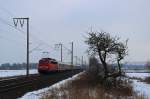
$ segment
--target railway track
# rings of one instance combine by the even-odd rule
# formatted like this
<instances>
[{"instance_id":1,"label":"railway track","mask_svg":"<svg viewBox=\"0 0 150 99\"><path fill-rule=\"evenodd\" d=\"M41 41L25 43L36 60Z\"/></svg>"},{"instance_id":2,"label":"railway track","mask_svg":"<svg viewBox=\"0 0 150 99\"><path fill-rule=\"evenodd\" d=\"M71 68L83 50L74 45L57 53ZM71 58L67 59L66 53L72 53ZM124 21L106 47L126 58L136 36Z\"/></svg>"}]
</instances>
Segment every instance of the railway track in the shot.
<instances>
[{"instance_id":1,"label":"railway track","mask_svg":"<svg viewBox=\"0 0 150 99\"><path fill-rule=\"evenodd\" d=\"M56 73L51 74L47 75L41 75L37 74L31 75L28 77L24 76L24 77L11 78L2 80L0 80L0 99L15 99L21 96L27 92L43 88L51 85L59 81L67 78L77 73L81 72L81 70L77 70L75 71L67 71Z\"/></svg>"},{"instance_id":2,"label":"railway track","mask_svg":"<svg viewBox=\"0 0 150 99\"><path fill-rule=\"evenodd\" d=\"M19 77L13 77L1 80L0 81L0 90L1 88L0 93L8 92L6 91L12 90L18 87L24 86L30 84L32 84L32 82L38 80L40 76L39 74L33 74L28 77L26 76L19 76L21 77L17 76Z\"/></svg>"}]
</instances>

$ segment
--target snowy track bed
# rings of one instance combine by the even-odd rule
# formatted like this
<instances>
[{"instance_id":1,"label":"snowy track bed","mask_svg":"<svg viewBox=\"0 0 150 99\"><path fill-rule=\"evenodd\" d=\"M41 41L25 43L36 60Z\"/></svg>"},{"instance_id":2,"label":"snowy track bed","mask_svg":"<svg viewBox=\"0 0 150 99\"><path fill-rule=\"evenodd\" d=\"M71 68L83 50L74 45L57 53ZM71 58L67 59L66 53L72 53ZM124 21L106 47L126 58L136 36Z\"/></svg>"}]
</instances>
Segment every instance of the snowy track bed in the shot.
<instances>
[{"instance_id":1,"label":"snowy track bed","mask_svg":"<svg viewBox=\"0 0 150 99\"><path fill-rule=\"evenodd\" d=\"M31 77L31 75L28 77L26 75L24 80L23 77L19 76L21 80L19 80L19 77L15 82L13 79L12 83L10 79L10 83L8 79L8 81L5 81L8 82L8 88L6 83L3 83L3 81L5 82L3 79L1 82L5 85L0 86L1 88L2 86L3 90L0 90L1 91L3 92L0 92L0 99L17 99L17 98L22 96L23 95L28 92L33 92L31 91L37 90L48 87L60 81L69 78L67 77L71 77L76 74L82 71L83 70L76 70L72 71L67 71L61 72L50 74L45 75L31 74L34 75L35 75L35 77ZM29 99L37 99L35 98L26 98ZM9 78L11 78L10 76Z\"/></svg>"},{"instance_id":2,"label":"snowy track bed","mask_svg":"<svg viewBox=\"0 0 150 99\"><path fill-rule=\"evenodd\" d=\"M61 81L49 87L35 91L26 93L25 95L18 99L39 99L45 94L47 94L48 90L52 90L54 88L58 88L65 84L66 83L68 83L72 81L73 80L78 79L79 76L85 72L81 72L81 73L74 75L74 76L67 79ZM61 95L63 93L57 93Z\"/></svg>"}]
</instances>

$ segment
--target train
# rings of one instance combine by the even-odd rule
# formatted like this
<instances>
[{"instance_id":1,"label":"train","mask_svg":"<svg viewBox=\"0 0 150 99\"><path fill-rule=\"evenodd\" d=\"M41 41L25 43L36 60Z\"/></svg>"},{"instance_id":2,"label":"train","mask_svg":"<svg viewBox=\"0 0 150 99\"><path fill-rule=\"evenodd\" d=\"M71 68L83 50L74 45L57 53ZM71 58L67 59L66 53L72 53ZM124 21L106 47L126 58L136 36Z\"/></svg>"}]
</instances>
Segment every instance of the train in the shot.
<instances>
[{"instance_id":1,"label":"train","mask_svg":"<svg viewBox=\"0 0 150 99\"><path fill-rule=\"evenodd\" d=\"M38 67L38 72L41 73L51 73L64 71L69 70L74 70L77 69L75 70L79 69L77 70L82 69L82 66L73 66L69 64L67 64L60 62L56 61L56 59L50 58L43 58L39 60Z\"/></svg>"}]
</instances>

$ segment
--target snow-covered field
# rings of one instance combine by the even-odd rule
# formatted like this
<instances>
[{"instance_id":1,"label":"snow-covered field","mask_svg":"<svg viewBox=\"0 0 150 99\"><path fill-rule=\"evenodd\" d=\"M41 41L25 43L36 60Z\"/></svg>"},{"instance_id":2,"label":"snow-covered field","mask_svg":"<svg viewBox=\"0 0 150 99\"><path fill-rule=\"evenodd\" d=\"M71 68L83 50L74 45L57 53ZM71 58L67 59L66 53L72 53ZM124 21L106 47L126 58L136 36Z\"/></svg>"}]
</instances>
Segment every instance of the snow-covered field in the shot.
<instances>
[{"instance_id":1,"label":"snow-covered field","mask_svg":"<svg viewBox=\"0 0 150 99\"><path fill-rule=\"evenodd\" d=\"M26 93L25 95L18 99L39 99L43 96L42 95L47 93L49 89L50 90L54 88L59 88L65 84L66 83L68 83L72 81L73 80L78 79L79 76L85 72L81 72L81 73L74 75L74 76L59 82L49 87L45 88L35 91ZM61 96L61 93L57 93L60 94Z\"/></svg>"},{"instance_id":2,"label":"snow-covered field","mask_svg":"<svg viewBox=\"0 0 150 99\"><path fill-rule=\"evenodd\" d=\"M147 98L150 99L150 84L147 84L143 82L139 82L138 80L133 80L133 87L135 91L139 94L146 95Z\"/></svg>"},{"instance_id":3,"label":"snow-covered field","mask_svg":"<svg viewBox=\"0 0 150 99\"><path fill-rule=\"evenodd\" d=\"M131 77L135 77L144 79L145 77L149 77L150 75L150 73L126 73L127 76Z\"/></svg>"},{"instance_id":4,"label":"snow-covered field","mask_svg":"<svg viewBox=\"0 0 150 99\"><path fill-rule=\"evenodd\" d=\"M150 84L146 84L145 82L141 82L137 80L132 80L133 82L133 89L140 94L142 94L146 95L148 99L150 99ZM127 73L127 76L132 77L142 78L143 79L147 77L150 77L150 73Z\"/></svg>"},{"instance_id":5,"label":"snow-covered field","mask_svg":"<svg viewBox=\"0 0 150 99\"><path fill-rule=\"evenodd\" d=\"M26 70L0 70L0 77L8 77L22 75L26 75ZM35 74L39 72L35 69L29 71L30 74Z\"/></svg>"},{"instance_id":6,"label":"snow-covered field","mask_svg":"<svg viewBox=\"0 0 150 99\"><path fill-rule=\"evenodd\" d=\"M150 73L150 70L145 69L143 70L125 70L123 71L128 72L139 73Z\"/></svg>"}]
</instances>

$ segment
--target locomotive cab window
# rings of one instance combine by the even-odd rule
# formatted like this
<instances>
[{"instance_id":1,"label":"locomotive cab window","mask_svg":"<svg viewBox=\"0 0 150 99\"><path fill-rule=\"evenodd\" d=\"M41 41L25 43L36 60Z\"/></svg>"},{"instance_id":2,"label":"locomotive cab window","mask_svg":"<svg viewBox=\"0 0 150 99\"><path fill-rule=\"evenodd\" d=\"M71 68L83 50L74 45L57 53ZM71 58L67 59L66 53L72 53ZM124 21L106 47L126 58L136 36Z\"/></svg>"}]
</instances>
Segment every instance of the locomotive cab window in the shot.
<instances>
[{"instance_id":1,"label":"locomotive cab window","mask_svg":"<svg viewBox=\"0 0 150 99\"><path fill-rule=\"evenodd\" d=\"M52 64L59 64L55 61L51 61Z\"/></svg>"}]
</instances>

